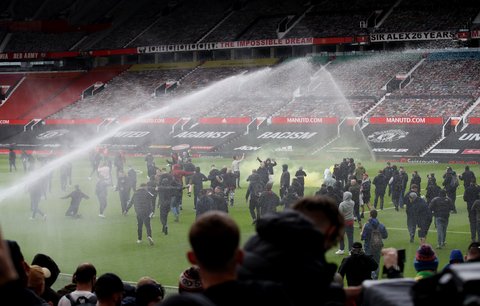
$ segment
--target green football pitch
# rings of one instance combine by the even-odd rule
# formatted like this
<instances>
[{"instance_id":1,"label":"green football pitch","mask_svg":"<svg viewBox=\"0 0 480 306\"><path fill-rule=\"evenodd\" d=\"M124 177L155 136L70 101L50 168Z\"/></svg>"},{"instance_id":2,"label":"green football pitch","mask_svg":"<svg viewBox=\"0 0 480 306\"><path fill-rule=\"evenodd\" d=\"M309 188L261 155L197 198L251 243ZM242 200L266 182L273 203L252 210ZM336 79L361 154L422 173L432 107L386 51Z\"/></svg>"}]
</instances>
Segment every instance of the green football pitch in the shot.
<instances>
[{"instance_id":1,"label":"green football pitch","mask_svg":"<svg viewBox=\"0 0 480 306\"><path fill-rule=\"evenodd\" d=\"M31 214L29 194L24 187L0 202L0 224L5 238L18 241L26 258L29 263L35 254L43 253L51 256L67 276L63 276L63 282L69 282L68 274L72 274L78 264L84 262L91 262L97 267L98 273L113 272L119 275L123 280L135 282L142 276L151 276L166 286L176 286L181 272L189 266L185 255L189 247L187 236L189 228L195 217L192 199L185 194L179 223L173 222L173 216L169 216L169 235L162 234L158 209L152 223L154 246L150 246L146 241L144 232L144 243L136 244L136 220L133 208L127 216L122 216L118 193L110 187L105 220L98 217L98 203L94 193L95 179L89 180L90 167L87 156L73 162L73 184L79 184L82 190L90 196L90 200L83 200L80 206L81 219L72 219L64 215L70 201L59 199L66 194L60 191L59 170L54 171L51 192L47 192L47 199L42 199L40 207L47 215L46 222L42 219L29 220ZM418 237L414 243L410 243L406 226L405 211L395 212L390 199L386 197L386 209L379 212L379 219L386 225L389 235L384 245L406 250L405 276L414 277L413 262L415 251L419 244ZM455 248L465 251L470 241L469 228L465 202L463 200L463 185L457 191L457 204L458 213L451 216L447 237L447 248L436 250L442 268L448 261L450 251ZM324 169L342 160L340 156L336 161L322 159L304 160L277 159L274 190L278 191L278 183L282 164L288 164L292 176L301 164L307 173L306 186L306 195L313 195L320 185ZM237 189L235 197L235 206L230 208L230 214L240 226L242 237L242 244L255 232L245 199L246 185L245 179L252 169L258 167L255 155L247 156L241 167L243 189ZM6 188L21 182L25 175L21 163L17 158L17 171L9 173L7 157L3 155L0 159L0 192L5 193ZM397 164L405 167L409 176L416 169L422 177L422 191L426 188L427 173L434 173L440 183L447 164ZM231 159L215 158L199 158L192 161L202 168L202 172L207 173L212 163L220 167L231 165ZM146 181L146 167L143 158L127 158L127 164L140 171L138 175L138 184ZM385 163L365 161L361 160L372 180L379 169L383 169ZM436 247L436 230L432 223L426 242ZM328 261L339 263L343 257L333 254L338 249L334 248L327 253ZM166 166L165 158L156 157L156 164L161 167ZM464 167L460 165L452 167L458 173L463 173ZM355 241L359 240L360 231L355 227ZM480 175L479 167L474 165L473 171ZM64 284L60 282L54 286L59 287ZM68 186L67 193L74 187Z\"/></svg>"}]
</instances>

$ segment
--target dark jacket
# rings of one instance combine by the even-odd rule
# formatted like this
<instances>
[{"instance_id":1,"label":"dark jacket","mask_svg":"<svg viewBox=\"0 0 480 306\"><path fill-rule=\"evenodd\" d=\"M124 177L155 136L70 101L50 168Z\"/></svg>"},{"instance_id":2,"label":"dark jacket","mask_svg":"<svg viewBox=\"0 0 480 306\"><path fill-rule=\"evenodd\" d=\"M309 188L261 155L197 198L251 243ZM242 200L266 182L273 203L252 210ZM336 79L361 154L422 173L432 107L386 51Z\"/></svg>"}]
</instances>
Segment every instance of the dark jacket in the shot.
<instances>
[{"instance_id":1,"label":"dark jacket","mask_svg":"<svg viewBox=\"0 0 480 306\"><path fill-rule=\"evenodd\" d=\"M386 190L387 184L388 186L388 181L386 177L383 173L381 173L376 176L373 181L372 184L375 185L375 194L380 195L384 195Z\"/></svg>"},{"instance_id":2,"label":"dark jacket","mask_svg":"<svg viewBox=\"0 0 480 306\"><path fill-rule=\"evenodd\" d=\"M284 170L281 175L280 182L280 188L282 188L286 190L290 185L290 172L289 174L288 170Z\"/></svg>"},{"instance_id":3,"label":"dark jacket","mask_svg":"<svg viewBox=\"0 0 480 306\"><path fill-rule=\"evenodd\" d=\"M342 276L347 278L347 282L348 286L357 286L361 285L364 280L371 280L371 272L376 270L378 268L378 264L371 255L367 255L362 251L357 252L354 248L351 255L343 259L338 271Z\"/></svg>"},{"instance_id":4,"label":"dark jacket","mask_svg":"<svg viewBox=\"0 0 480 306\"><path fill-rule=\"evenodd\" d=\"M139 216L148 216L152 211L152 204L153 195L144 188L140 188L135 191L127 207L127 211L131 208L132 204L134 206L136 214Z\"/></svg>"},{"instance_id":5,"label":"dark jacket","mask_svg":"<svg viewBox=\"0 0 480 306\"><path fill-rule=\"evenodd\" d=\"M450 215L450 210L451 212L454 208L453 203L448 197L435 197L431 202L429 206L429 208L432 212L435 217L438 218L443 218L448 219Z\"/></svg>"},{"instance_id":6,"label":"dark jacket","mask_svg":"<svg viewBox=\"0 0 480 306\"><path fill-rule=\"evenodd\" d=\"M278 196L273 191L269 191L267 190L261 193L259 200L260 210L260 216L264 216L267 214L276 212L276 207L280 205L280 200Z\"/></svg>"},{"instance_id":7,"label":"dark jacket","mask_svg":"<svg viewBox=\"0 0 480 306\"><path fill-rule=\"evenodd\" d=\"M239 270L239 279L245 279L270 280L286 286L288 295L293 297L295 304L304 306L317 305L323 305L328 300L339 300L341 303L344 299L343 291L329 287L336 271L336 265L327 263L325 258L324 237L322 233L315 228L314 224L296 211L290 210L275 214L268 215L256 221L256 229L257 234L250 238L244 246L245 258Z\"/></svg>"},{"instance_id":8,"label":"dark jacket","mask_svg":"<svg viewBox=\"0 0 480 306\"><path fill-rule=\"evenodd\" d=\"M214 206L214 201L210 196L206 195L203 195L199 197L199 198L196 205L196 218L205 213L212 210Z\"/></svg>"},{"instance_id":9,"label":"dark jacket","mask_svg":"<svg viewBox=\"0 0 480 306\"><path fill-rule=\"evenodd\" d=\"M75 190L68 195L61 198L64 199L71 198L71 204L72 206L79 205L79 204L83 198L88 199L90 198L80 190Z\"/></svg>"}]
</instances>

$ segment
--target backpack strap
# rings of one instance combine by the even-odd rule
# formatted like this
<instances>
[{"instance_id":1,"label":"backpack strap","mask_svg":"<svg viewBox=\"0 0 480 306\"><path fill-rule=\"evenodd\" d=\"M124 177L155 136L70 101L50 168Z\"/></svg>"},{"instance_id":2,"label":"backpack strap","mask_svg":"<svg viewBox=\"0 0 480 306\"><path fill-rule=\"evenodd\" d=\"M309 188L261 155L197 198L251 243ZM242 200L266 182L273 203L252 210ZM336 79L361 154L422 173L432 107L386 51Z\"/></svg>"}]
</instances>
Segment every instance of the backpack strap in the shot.
<instances>
[{"instance_id":1,"label":"backpack strap","mask_svg":"<svg viewBox=\"0 0 480 306\"><path fill-rule=\"evenodd\" d=\"M64 296L69 300L71 305L74 306L72 305L76 305L76 302L71 295L71 293L69 293Z\"/></svg>"}]
</instances>

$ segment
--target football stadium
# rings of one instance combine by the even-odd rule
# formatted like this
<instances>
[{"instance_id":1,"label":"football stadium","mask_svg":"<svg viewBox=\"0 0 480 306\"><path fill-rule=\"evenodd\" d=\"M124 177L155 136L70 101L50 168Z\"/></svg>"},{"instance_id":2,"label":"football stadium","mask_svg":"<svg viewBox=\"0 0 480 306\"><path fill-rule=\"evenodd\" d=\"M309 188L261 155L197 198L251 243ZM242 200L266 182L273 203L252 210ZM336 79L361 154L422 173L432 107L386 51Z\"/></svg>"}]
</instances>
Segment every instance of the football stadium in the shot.
<instances>
[{"instance_id":1,"label":"football stadium","mask_svg":"<svg viewBox=\"0 0 480 306\"><path fill-rule=\"evenodd\" d=\"M0 228L5 243L0 251L0 300L4 295L6 305L77 305L84 298L98 305L186 305L194 299L184 292L195 292L205 305L269 304L302 305L426 305L433 302L451 305L479 305L480 255L480 189L476 179L480 172L480 2L475 0L348 0L340 1L318 0L104 0L5 0L0 3L0 172ZM109 292L119 278L124 289ZM82 284L85 264L92 275ZM12 262L16 272L8 274Z\"/></svg>"}]
</instances>

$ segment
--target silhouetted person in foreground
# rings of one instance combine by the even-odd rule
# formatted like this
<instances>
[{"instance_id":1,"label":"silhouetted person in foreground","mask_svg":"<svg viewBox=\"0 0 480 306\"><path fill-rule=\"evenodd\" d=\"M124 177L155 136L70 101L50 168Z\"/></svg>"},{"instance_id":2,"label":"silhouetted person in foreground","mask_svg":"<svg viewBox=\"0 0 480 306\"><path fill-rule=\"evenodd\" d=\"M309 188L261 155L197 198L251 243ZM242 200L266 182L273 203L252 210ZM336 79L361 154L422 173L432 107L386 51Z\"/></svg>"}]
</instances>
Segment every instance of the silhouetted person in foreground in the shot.
<instances>
[{"instance_id":1,"label":"silhouetted person in foreground","mask_svg":"<svg viewBox=\"0 0 480 306\"><path fill-rule=\"evenodd\" d=\"M239 248L240 234L238 226L233 219L223 212L217 211L211 211L200 216L190 229L189 240L192 250L188 251L187 257L191 264L198 265L202 285L204 289L203 293L188 294L184 293L165 300L162 304L166 306L179 305L191 305L191 303L198 302L202 305L231 306L239 306L250 305L254 306L277 305L292 305L289 301L282 286L272 282L260 281L237 281L237 266L243 262L244 252Z\"/></svg>"},{"instance_id":2,"label":"silhouetted person in foreground","mask_svg":"<svg viewBox=\"0 0 480 306\"><path fill-rule=\"evenodd\" d=\"M239 272L240 279L247 280L252 279L273 281L281 284L286 287L286 291L295 305L307 306L312 305L323 305L332 301L343 303L345 299L345 292L340 288L330 286L337 269L336 265L327 263L325 256L325 252L334 246L344 234L344 220L339 212L336 204L330 197L306 197L293 205L293 209L276 214L270 214L257 220L256 227L257 234L248 240L244 247L245 253L245 258Z\"/></svg>"}]
</instances>

